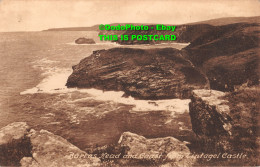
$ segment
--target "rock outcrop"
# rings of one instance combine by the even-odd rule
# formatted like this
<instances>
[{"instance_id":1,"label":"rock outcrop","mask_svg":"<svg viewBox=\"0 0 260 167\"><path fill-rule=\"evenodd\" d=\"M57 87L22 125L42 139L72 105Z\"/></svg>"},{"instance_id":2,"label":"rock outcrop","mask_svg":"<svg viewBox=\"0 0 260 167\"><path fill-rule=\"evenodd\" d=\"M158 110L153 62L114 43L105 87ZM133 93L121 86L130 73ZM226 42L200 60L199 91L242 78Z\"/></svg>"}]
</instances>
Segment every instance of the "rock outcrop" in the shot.
<instances>
[{"instance_id":1,"label":"rock outcrop","mask_svg":"<svg viewBox=\"0 0 260 167\"><path fill-rule=\"evenodd\" d=\"M48 166L52 167L61 166L100 166L100 161L97 157L92 157L88 154L70 143L66 140L59 136L53 134L45 130L42 130L39 132L32 129L30 130L29 126L24 122L16 122L2 128L0 131L0 165L9 166L18 166L31 167ZM75 158L74 154L81 155Z\"/></svg>"},{"instance_id":2,"label":"rock outcrop","mask_svg":"<svg viewBox=\"0 0 260 167\"><path fill-rule=\"evenodd\" d=\"M202 142L210 142L204 147L205 151L213 151L243 152L248 154L248 156L256 154L257 148L257 141L259 125L257 120L259 116L259 88L247 88L231 93L226 93L218 91L212 90L193 90L192 97L190 105L190 113L193 131L201 138Z\"/></svg>"},{"instance_id":3,"label":"rock outcrop","mask_svg":"<svg viewBox=\"0 0 260 167\"><path fill-rule=\"evenodd\" d=\"M32 157L24 157L21 161L21 165L25 167L35 166L36 163L39 166L48 166L52 167L61 166L75 166L82 167L95 166L99 166L100 159L96 158L97 157L92 157L86 153L70 143L66 140L59 136L53 134L45 130L42 130L38 132L33 130L32 129L28 135L30 139L32 147L31 153L32 151ZM79 157L75 157L74 155L79 155Z\"/></svg>"},{"instance_id":4,"label":"rock outcrop","mask_svg":"<svg viewBox=\"0 0 260 167\"><path fill-rule=\"evenodd\" d=\"M201 89L199 90L194 90L192 96L191 102L189 106L190 108L190 113L192 124L192 128L194 132L198 135L214 136L227 135L232 135L231 130L232 125L231 124L230 111L229 107L226 103L229 101L222 99L225 95L225 93L223 92L212 90L207 90Z\"/></svg>"},{"instance_id":5,"label":"rock outcrop","mask_svg":"<svg viewBox=\"0 0 260 167\"><path fill-rule=\"evenodd\" d=\"M92 39L81 37L83 38L79 38L76 40L75 41L76 44L95 44L95 41Z\"/></svg>"},{"instance_id":6,"label":"rock outcrop","mask_svg":"<svg viewBox=\"0 0 260 167\"><path fill-rule=\"evenodd\" d=\"M68 78L66 86L70 87L91 88L95 88L105 90L124 91L126 95L130 95L136 98L143 99L155 99L178 98L188 98L190 95L190 91L197 88L207 88L207 80L204 75L197 70L190 62L183 57L177 49L170 48L158 49L143 49L121 48L112 48L114 49L96 51L90 56L80 61L79 65L73 66L73 72Z\"/></svg>"},{"instance_id":7,"label":"rock outcrop","mask_svg":"<svg viewBox=\"0 0 260 167\"><path fill-rule=\"evenodd\" d=\"M145 137L129 132L124 132L121 136L119 142L118 142L120 146L128 148L126 153L124 156L125 158L136 159L145 161L153 161L156 163L162 164L162 163L166 166L192 166L192 164L196 161L188 156L191 154L189 149L185 144L185 143L178 140L172 137L168 137L151 139L146 139Z\"/></svg>"}]
</instances>

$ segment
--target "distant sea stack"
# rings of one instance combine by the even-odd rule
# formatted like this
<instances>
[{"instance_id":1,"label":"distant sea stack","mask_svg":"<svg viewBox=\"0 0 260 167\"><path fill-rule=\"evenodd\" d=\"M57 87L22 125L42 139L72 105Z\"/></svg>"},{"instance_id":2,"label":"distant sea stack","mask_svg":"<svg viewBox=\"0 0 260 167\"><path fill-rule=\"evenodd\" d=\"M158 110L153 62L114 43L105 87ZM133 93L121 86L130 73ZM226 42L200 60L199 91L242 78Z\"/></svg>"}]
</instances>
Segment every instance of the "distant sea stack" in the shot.
<instances>
[{"instance_id":1,"label":"distant sea stack","mask_svg":"<svg viewBox=\"0 0 260 167\"><path fill-rule=\"evenodd\" d=\"M180 98L189 98L191 90L199 88L207 88L208 83L206 78L200 71L193 67L190 61L183 58L179 50L171 48L157 49L144 49L122 48L112 48L114 49L94 51L92 55L80 61L79 65L73 66L73 72L69 77L66 85L69 87L90 88L94 88L104 90L124 91L126 96L130 95L138 99L157 99Z\"/></svg>"},{"instance_id":2,"label":"distant sea stack","mask_svg":"<svg viewBox=\"0 0 260 167\"><path fill-rule=\"evenodd\" d=\"M75 41L76 44L95 44L95 41L93 39L87 38L81 37L83 38L79 38L76 40Z\"/></svg>"}]
</instances>

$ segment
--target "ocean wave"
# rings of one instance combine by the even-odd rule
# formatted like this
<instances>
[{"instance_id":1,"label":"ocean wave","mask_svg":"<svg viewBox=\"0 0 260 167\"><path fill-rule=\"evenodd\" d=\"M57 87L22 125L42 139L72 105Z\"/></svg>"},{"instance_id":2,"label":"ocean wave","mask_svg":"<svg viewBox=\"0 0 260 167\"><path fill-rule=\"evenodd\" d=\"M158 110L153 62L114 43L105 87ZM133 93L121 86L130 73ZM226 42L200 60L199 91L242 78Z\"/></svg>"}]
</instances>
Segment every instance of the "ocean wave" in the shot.
<instances>
[{"instance_id":1,"label":"ocean wave","mask_svg":"<svg viewBox=\"0 0 260 167\"><path fill-rule=\"evenodd\" d=\"M56 93L61 92L59 93L66 92L67 90L67 88L64 83L66 83L68 77L72 72L72 70L62 69L57 69L55 70L51 69L42 74L48 76L42 80L36 87L29 89L26 90L20 93L22 95L26 94L43 93Z\"/></svg>"}]
</instances>

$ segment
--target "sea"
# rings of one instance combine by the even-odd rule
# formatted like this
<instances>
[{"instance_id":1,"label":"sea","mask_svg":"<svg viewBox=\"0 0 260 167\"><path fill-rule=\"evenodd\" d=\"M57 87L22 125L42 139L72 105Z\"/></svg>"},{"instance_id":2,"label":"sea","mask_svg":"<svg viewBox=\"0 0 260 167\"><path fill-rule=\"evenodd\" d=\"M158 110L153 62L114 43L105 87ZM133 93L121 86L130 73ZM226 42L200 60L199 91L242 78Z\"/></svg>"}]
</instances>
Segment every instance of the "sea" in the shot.
<instances>
[{"instance_id":1,"label":"sea","mask_svg":"<svg viewBox=\"0 0 260 167\"><path fill-rule=\"evenodd\" d=\"M170 47L181 49L189 44L178 43L151 45L141 45L123 46L107 41L99 41L98 32L92 31L42 31L40 32L0 32L0 128L1 128L13 122L26 122L32 128L36 130L44 129L62 137L83 150L93 147L108 145L117 143L122 133L127 131L141 135L150 138L154 138L172 136L180 140L190 142L194 134L192 132L188 106L190 99L147 100L137 100L131 97L122 97L123 92L109 91L105 91L94 89L87 89L67 88L65 85L68 77L72 72L72 66L78 64L81 59L91 55L94 50L107 49L117 47L128 47L145 49ZM85 37L94 39L97 44L88 44L78 45L73 42L80 37Z\"/></svg>"}]
</instances>

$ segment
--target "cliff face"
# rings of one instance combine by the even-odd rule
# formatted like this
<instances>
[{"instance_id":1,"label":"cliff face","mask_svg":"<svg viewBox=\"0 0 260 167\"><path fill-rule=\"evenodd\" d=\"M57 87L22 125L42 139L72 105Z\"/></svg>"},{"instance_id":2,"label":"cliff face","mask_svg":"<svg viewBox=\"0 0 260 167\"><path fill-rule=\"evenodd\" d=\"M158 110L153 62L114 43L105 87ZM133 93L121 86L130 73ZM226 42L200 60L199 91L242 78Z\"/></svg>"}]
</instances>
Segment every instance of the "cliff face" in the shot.
<instances>
[{"instance_id":1,"label":"cliff face","mask_svg":"<svg viewBox=\"0 0 260 167\"><path fill-rule=\"evenodd\" d=\"M94 88L106 90L111 90L124 91L126 95L130 95L137 98L144 99L184 98L188 98L190 94L190 90L197 88L203 88L207 87L207 80L189 61L182 57L179 51L171 48L159 49L151 49L147 50L143 49L117 48L112 49L96 51L90 56L82 60L78 65L74 66L72 75L69 77L66 85L69 87Z\"/></svg>"},{"instance_id":2,"label":"cliff face","mask_svg":"<svg viewBox=\"0 0 260 167\"><path fill-rule=\"evenodd\" d=\"M210 148L204 147L205 151L215 151L222 150L230 152L244 152L248 154L248 156L255 156L257 153L257 143L259 132L257 131L259 128L258 118L259 118L259 88L248 88L231 93L226 93L218 91L210 90L194 90L192 94L191 102L189 106L190 108L190 113L193 131L201 138L202 142L208 142L208 147L213 146Z\"/></svg>"}]
</instances>

